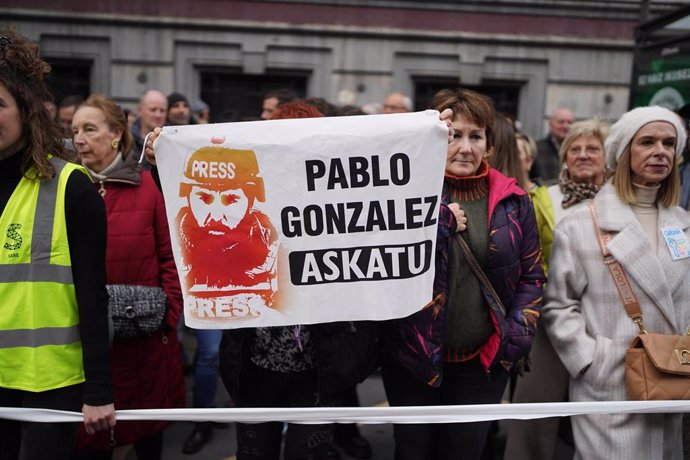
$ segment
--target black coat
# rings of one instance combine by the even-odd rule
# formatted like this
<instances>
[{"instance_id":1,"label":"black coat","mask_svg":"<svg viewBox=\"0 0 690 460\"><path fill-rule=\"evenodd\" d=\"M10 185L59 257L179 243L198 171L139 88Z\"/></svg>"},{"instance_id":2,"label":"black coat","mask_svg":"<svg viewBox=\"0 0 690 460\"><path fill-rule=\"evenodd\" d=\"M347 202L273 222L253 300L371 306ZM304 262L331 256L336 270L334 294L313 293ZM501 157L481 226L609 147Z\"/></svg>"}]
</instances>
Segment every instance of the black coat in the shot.
<instances>
[{"instance_id":1,"label":"black coat","mask_svg":"<svg viewBox=\"0 0 690 460\"><path fill-rule=\"evenodd\" d=\"M539 179L540 183L545 184L554 183L557 181L560 171L560 163L559 148L550 135L537 141L537 155L529 174L531 179Z\"/></svg>"},{"instance_id":2,"label":"black coat","mask_svg":"<svg viewBox=\"0 0 690 460\"><path fill-rule=\"evenodd\" d=\"M379 359L378 334L378 323L373 321L327 323L304 326L308 329L314 345L318 378L318 393L325 400L337 399L342 392L364 380L378 367ZM225 330L220 347L220 375L232 400L237 400L242 374L250 362L249 351L251 341L255 328Z\"/></svg>"}]
</instances>

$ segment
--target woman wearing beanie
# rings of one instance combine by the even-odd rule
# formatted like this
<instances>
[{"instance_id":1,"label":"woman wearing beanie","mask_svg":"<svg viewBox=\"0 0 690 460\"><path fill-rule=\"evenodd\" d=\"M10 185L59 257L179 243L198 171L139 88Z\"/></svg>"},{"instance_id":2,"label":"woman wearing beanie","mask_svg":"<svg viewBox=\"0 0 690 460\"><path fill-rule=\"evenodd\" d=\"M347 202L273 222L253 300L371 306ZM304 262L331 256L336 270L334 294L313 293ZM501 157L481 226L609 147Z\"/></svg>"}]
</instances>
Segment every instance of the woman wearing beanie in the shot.
<instances>
[{"instance_id":1,"label":"woman wearing beanie","mask_svg":"<svg viewBox=\"0 0 690 460\"><path fill-rule=\"evenodd\" d=\"M544 278L541 262L541 253L533 208L527 192L517 186L515 179L508 178L488 165L486 158L491 145L494 110L490 99L469 90L441 90L433 97L431 108L441 111L452 109L453 140L448 145L445 175L439 219L435 265L434 300L422 310L408 317L387 322L383 336L382 376L390 406L427 405L486 404L500 402L510 373L516 368L515 364L528 353L539 316ZM398 424L394 426L395 459L479 459L482 452L490 422L448 424ZM490 283L484 285L469 266L474 258ZM463 241L469 248L463 253Z\"/></svg>"},{"instance_id":2,"label":"woman wearing beanie","mask_svg":"<svg viewBox=\"0 0 690 460\"><path fill-rule=\"evenodd\" d=\"M606 247L628 276L632 289L638 298L646 329L655 333L684 334L690 323L690 309L682 307L690 296L690 259L674 251L673 242L665 238L662 229L677 229L677 240L686 242L690 231L690 216L678 206L680 184L677 164L686 142L687 136L680 118L669 110L659 107L643 107L627 112L612 128L605 145L608 165L614 172L613 178L605 184L589 206L581 206L560 222L555 229L546 299L543 320L553 345L570 375L570 401L626 400L624 365L625 350L640 330L626 313L615 283L603 258L598 232L611 237ZM577 459L622 459L647 458L682 459L681 414L605 414L573 416L572 421Z\"/></svg>"}]
</instances>

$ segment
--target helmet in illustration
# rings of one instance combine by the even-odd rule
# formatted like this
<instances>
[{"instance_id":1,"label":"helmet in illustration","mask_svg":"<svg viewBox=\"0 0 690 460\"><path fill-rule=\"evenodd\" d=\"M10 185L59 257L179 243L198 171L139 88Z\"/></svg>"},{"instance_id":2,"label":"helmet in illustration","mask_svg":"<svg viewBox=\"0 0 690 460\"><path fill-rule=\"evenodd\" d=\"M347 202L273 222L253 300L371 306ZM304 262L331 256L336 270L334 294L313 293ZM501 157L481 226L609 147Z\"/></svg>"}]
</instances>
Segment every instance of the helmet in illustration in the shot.
<instances>
[{"instance_id":1,"label":"helmet in illustration","mask_svg":"<svg viewBox=\"0 0 690 460\"><path fill-rule=\"evenodd\" d=\"M260 174L255 152L251 150L234 149L223 147L205 146L189 154L185 161L184 177L180 185L180 196L187 196L194 185L217 190L242 189L252 203L254 199L261 202L265 202L265 192L263 179Z\"/></svg>"}]
</instances>

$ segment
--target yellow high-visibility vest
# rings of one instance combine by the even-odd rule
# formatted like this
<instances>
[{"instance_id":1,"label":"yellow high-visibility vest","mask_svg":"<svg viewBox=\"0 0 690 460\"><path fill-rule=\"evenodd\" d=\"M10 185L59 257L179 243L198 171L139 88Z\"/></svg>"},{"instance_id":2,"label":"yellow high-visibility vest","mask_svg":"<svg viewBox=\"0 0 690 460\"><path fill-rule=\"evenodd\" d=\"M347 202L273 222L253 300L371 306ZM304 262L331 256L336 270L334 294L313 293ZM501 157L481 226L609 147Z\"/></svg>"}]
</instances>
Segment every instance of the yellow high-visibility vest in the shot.
<instances>
[{"instance_id":1,"label":"yellow high-visibility vest","mask_svg":"<svg viewBox=\"0 0 690 460\"><path fill-rule=\"evenodd\" d=\"M79 170L88 175L84 168L53 157L50 161L58 172L53 179L45 182L22 178L0 216L0 387L36 392L60 388L85 381L79 330L79 317L73 280L66 225L64 201L67 181L72 171Z\"/></svg>"}]
</instances>

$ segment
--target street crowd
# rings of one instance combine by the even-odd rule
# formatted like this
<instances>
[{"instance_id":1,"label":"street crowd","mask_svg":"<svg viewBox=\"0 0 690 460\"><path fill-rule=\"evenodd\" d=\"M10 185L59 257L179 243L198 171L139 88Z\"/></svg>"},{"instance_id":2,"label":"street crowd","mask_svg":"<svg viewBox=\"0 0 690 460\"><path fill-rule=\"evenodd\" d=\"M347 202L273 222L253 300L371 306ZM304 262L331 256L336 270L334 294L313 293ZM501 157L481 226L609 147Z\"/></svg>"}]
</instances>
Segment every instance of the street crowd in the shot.
<instances>
[{"instance_id":1,"label":"street crowd","mask_svg":"<svg viewBox=\"0 0 690 460\"><path fill-rule=\"evenodd\" d=\"M520 121L496 111L490 98L466 88L442 89L429 103L448 128L448 146L439 208L432 301L408 317L378 322L361 321L224 330L194 330L196 353L188 357L182 346L182 288L194 285L205 257L185 258L185 267L176 267L153 143L162 126L210 123L214 119L206 103L152 89L141 95L137 112L124 110L107 95L69 96L54 104L45 82L51 68L40 58L38 46L11 29L0 35L0 407L44 408L83 412L83 424L0 421L0 459L112 459L132 447L140 460L161 459L166 421L116 421L116 410L156 408L214 407L220 376L235 408L358 406L357 385L379 367L390 406L426 406L500 403L507 390L513 403L626 400L624 352L641 329L627 314L602 252L607 249L627 274L649 332L684 335L690 326L690 176L686 120L680 114L659 106L632 109L612 124L595 117L576 120L572 111L560 106L550 115L548 135L538 140L520 130ZM175 221L192 237L180 243L185 251L204 240L207 253L222 254L228 267L216 266L203 276L207 284L270 281L268 264L279 233L254 205L265 193L254 157L235 160L244 167L228 184L187 171L182 196L189 204ZM573 445L575 459L683 459L682 414L608 414L509 422L505 459L553 459L559 440ZM371 447L355 425L285 424L278 422L236 425L239 460L336 459L341 455L334 445L354 458L371 458ZM492 449L492 422L394 425L395 459L484 459ZM412 100L402 93L391 93L381 105L336 106L321 98L301 98L290 88L267 92L259 118L271 120L412 112ZM135 298L163 293L165 314L150 330L123 331L109 324L109 306L119 286L129 286ZM198 421L182 446L186 455L202 451L220 424ZM193 401L185 403L185 367L193 374ZM239 233L255 235L252 252L236 243ZM198 151L198 159L208 160L214 153Z\"/></svg>"}]
</instances>

